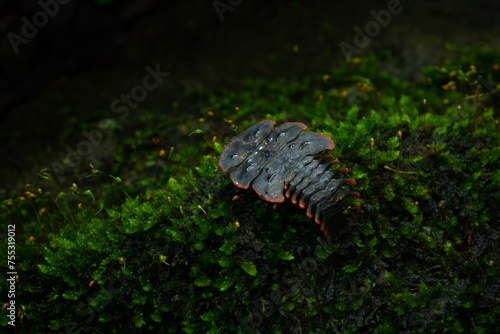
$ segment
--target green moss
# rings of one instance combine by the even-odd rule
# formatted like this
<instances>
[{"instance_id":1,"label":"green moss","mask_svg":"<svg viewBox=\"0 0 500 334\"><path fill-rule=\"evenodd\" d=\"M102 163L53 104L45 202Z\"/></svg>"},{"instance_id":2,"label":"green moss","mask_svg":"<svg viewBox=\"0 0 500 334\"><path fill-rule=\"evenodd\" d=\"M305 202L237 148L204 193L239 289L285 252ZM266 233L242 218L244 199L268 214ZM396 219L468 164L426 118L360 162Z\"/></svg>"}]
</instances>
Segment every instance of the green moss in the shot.
<instances>
[{"instance_id":1,"label":"green moss","mask_svg":"<svg viewBox=\"0 0 500 334\"><path fill-rule=\"evenodd\" d=\"M494 284L498 279L498 226L500 186L500 138L495 120L499 117L491 101L482 96L478 105L468 103L477 89L476 74L463 63L488 68L491 54L479 52L462 54L465 60L423 70L424 83L405 83L378 70L379 57L365 57L359 66L345 64L329 74L331 79L318 85L313 80L283 84L259 80L245 80L236 91L185 97L178 105L197 104L207 121L189 125L189 145L159 148L149 144L152 138L166 137L165 129L181 123L154 116L141 118L136 131L131 131L114 154L116 164L110 172L76 170L75 180L84 179L91 183L61 184L47 171L40 171L40 185L30 185L2 203L0 216L4 225L16 223L20 315L27 332L63 331L68 323L83 332L118 332L127 327L131 332L210 333L241 332L322 332L326 327L332 331L389 333L407 331L494 333L500 313ZM340 218L329 240L320 236L317 226L299 209L285 202L275 210L251 191L238 190L216 165L223 144L236 133L231 126L243 129L262 119L306 122L312 130L329 134L335 142L334 156L351 169L363 199L351 199L363 208L358 221L346 226ZM449 92L442 88L453 76L458 88ZM0 286L5 297L7 286L4 278ZM7 312L0 310L4 327Z\"/></svg>"}]
</instances>

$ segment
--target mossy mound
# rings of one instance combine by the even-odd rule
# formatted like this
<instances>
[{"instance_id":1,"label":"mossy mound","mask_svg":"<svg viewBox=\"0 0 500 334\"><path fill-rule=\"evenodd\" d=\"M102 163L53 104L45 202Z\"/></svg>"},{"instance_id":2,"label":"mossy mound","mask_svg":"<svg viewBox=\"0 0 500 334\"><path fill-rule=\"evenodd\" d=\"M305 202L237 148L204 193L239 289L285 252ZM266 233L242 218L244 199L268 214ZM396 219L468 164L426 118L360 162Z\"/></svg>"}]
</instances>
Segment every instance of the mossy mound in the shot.
<instances>
[{"instance_id":1,"label":"mossy mound","mask_svg":"<svg viewBox=\"0 0 500 334\"><path fill-rule=\"evenodd\" d=\"M196 143L175 151L143 144L162 131L138 132L115 152L121 178L91 167L92 190L75 184L62 187L49 171L40 171L41 185L29 185L19 196L4 201L1 216L5 225L16 224L17 235L16 262L17 266L16 317L23 333L60 332L89 332L248 333L401 332L457 332L494 333L500 313L498 277L500 198L500 141L497 103L478 83L478 68L496 68L487 52L466 53L464 68L451 62L450 67L425 69L425 83L403 83L378 71L378 58L369 57L310 81L289 84L246 81L237 93L226 92L221 96L198 92L184 98L188 102L204 106ZM289 202L275 208L250 191L238 190L217 167L218 155L236 123L243 129L263 118L285 121L302 121L311 125L311 130L328 134L336 142L335 157L351 170L363 199L352 201L364 208L357 222L340 221L329 238L322 237L313 221ZM7 307L1 311L3 326L8 326ZM156 120L150 117L138 127L149 127ZM5 297L8 286L3 278L1 288ZM134 155L143 156L131 167ZM180 101L173 106L181 110L184 102ZM7 256L2 256L5 269ZM201 142L201 133L208 144Z\"/></svg>"}]
</instances>

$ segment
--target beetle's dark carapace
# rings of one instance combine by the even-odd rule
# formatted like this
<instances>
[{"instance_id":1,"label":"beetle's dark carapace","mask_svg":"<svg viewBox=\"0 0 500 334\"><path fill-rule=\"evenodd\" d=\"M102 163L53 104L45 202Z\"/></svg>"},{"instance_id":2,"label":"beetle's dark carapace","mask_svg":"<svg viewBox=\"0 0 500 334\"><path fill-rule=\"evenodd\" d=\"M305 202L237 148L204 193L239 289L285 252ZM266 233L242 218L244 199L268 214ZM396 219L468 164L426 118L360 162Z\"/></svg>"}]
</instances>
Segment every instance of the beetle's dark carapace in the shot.
<instances>
[{"instance_id":1,"label":"beetle's dark carapace","mask_svg":"<svg viewBox=\"0 0 500 334\"><path fill-rule=\"evenodd\" d=\"M328 150L333 150L335 146L331 138L322 134L311 132L302 132L308 128L304 123L285 123L273 129L274 121L267 120L257 123L229 141L223 150L219 159L219 166L224 173L233 167L229 175L232 181L238 188L247 189L250 185L261 198L272 203L281 203L291 197L292 204L297 204L304 209L310 218L314 217L315 223L321 225L321 230L326 237L330 234L326 223L333 217L338 216L346 211L361 211L360 207L352 204L345 200L346 196L361 197L358 192L344 189L343 185L348 184L356 185L356 180L349 178L339 179L335 177L338 172L349 173L347 167L330 171L330 166L339 164L338 160L333 160L332 155L322 153ZM357 216L353 213L352 218L356 220Z\"/></svg>"}]
</instances>

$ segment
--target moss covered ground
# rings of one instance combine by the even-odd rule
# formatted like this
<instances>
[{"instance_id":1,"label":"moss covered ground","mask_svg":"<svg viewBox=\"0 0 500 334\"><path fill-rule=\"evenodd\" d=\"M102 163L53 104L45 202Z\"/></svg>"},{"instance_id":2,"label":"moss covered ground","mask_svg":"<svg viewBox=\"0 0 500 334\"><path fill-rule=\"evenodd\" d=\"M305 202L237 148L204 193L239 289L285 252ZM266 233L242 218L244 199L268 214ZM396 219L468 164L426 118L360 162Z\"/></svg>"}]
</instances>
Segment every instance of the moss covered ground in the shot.
<instances>
[{"instance_id":1,"label":"moss covered ground","mask_svg":"<svg viewBox=\"0 0 500 334\"><path fill-rule=\"evenodd\" d=\"M450 332L495 333L500 315L499 255L500 181L499 87L493 82L500 79L499 52L463 49L445 64L423 69L423 82L404 82L381 71L378 63L390 53L367 56L299 82L270 82L266 80L244 80L237 89L212 93L195 91L173 103L172 108L178 116L188 109L200 110L197 122L186 122L180 117L142 113L131 129L105 135L121 139L106 164L81 166L61 181L51 169L40 170L38 182L17 190L0 204L2 231L15 224L16 254L16 317L22 333L129 333L150 332L173 333L343 333ZM333 153L351 173L363 198L352 200L363 208L358 221L339 221L329 238L324 238L312 220L289 202L275 208L250 191L238 190L216 166L219 153L230 138L261 119L304 122L314 131L329 134L337 146ZM0 302L7 303L8 275L2 270ZM173 146L168 139L176 129L182 128L192 135L176 138ZM6 268L8 238L3 237L1 267ZM2 327L8 328L8 303L0 311ZM490 81L491 88L483 85L479 76Z\"/></svg>"}]
</instances>

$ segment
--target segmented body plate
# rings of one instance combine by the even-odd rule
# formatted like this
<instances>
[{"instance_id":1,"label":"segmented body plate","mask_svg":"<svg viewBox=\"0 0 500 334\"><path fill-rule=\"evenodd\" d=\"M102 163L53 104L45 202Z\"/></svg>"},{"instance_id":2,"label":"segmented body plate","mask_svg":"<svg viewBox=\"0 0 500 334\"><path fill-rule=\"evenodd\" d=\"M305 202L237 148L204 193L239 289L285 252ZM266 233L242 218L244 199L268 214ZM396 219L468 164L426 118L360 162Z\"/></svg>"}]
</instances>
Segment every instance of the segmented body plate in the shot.
<instances>
[{"instance_id":1,"label":"segmented body plate","mask_svg":"<svg viewBox=\"0 0 500 334\"><path fill-rule=\"evenodd\" d=\"M320 225L324 235L328 236L329 232L326 222L333 217L351 209L360 211L360 207L344 200L346 196L360 197L359 193L345 189L341 187L347 183L355 185L356 181L350 178L340 179L334 178L338 172L349 173L348 168L342 168L335 170L329 170L331 166L340 163L336 160L331 160L333 156L320 153L329 150L333 150L335 146L333 141L328 136L312 132L302 132L308 128L304 123L285 123L273 129L274 121L267 120L257 123L229 141L223 150L219 159L219 166L224 173L233 167L230 176L232 181L238 188L247 189L250 185L260 197L269 202L280 203L291 196L293 204L298 204L302 208L307 208L306 214L312 218L314 210L315 222ZM358 219L354 213L353 218Z\"/></svg>"}]
</instances>

